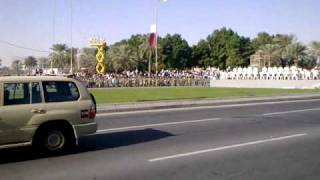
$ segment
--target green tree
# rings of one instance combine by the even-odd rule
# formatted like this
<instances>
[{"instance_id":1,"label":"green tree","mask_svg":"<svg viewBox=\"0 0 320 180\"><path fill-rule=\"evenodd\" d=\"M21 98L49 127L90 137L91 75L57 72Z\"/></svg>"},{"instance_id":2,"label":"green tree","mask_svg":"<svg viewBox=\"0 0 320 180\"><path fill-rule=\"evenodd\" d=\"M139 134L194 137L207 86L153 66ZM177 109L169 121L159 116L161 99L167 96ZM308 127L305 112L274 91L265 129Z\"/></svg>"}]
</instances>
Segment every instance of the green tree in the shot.
<instances>
[{"instance_id":1,"label":"green tree","mask_svg":"<svg viewBox=\"0 0 320 180\"><path fill-rule=\"evenodd\" d=\"M270 57L269 60L268 64L269 68L271 66L279 66L281 63L280 59L281 57L281 53L279 45L273 44L267 44L265 45L260 47L259 51L265 55L269 57Z\"/></svg>"},{"instance_id":2,"label":"green tree","mask_svg":"<svg viewBox=\"0 0 320 180\"><path fill-rule=\"evenodd\" d=\"M292 63L287 57L287 47L293 44L296 40L295 36L294 35L278 34L274 36L273 40L273 44L277 45L280 56L279 57L279 61L278 65L280 65L284 67L292 64Z\"/></svg>"},{"instance_id":3,"label":"green tree","mask_svg":"<svg viewBox=\"0 0 320 180\"><path fill-rule=\"evenodd\" d=\"M207 43L202 41L197 45L202 48L197 50L201 54L203 63L205 67L211 66L218 67L221 69L226 69L227 67L248 66L249 58L253 51L251 49L251 43L249 39L244 37L240 37L237 33L230 29L222 28L223 29L216 30L210 35L206 38ZM210 54L204 54L208 52ZM196 53L193 54L196 55Z\"/></svg>"},{"instance_id":4,"label":"green tree","mask_svg":"<svg viewBox=\"0 0 320 180\"><path fill-rule=\"evenodd\" d=\"M305 57L306 59L307 53L307 47L303 45L300 43L295 43L287 46L285 50L285 58L288 60L289 64L287 65L291 65L293 64L297 66L298 66L300 61L302 61Z\"/></svg>"},{"instance_id":5,"label":"green tree","mask_svg":"<svg viewBox=\"0 0 320 180\"><path fill-rule=\"evenodd\" d=\"M166 68L171 69L184 69L188 67L190 67L194 65L192 61L191 54L192 56L192 50L188 44L187 41L182 38L181 35L177 34L172 35L168 34L163 38L161 38L159 43L161 48L160 50L160 54L162 54L161 62L165 65Z\"/></svg>"},{"instance_id":6,"label":"green tree","mask_svg":"<svg viewBox=\"0 0 320 180\"><path fill-rule=\"evenodd\" d=\"M0 68L0 75L10 75L10 68L6 66L4 66Z\"/></svg>"},{"instance_id":7,"label":"green tree","mask_svg":"<svg viewBox=\"0 0 320 180\"><path fill-rule=\"evenodd\" d=\"M320 42L318 41L313 41L311 44L311 54L317 58L317 65L320 65L319 62L320 64Z\"/></svg>"},{"instance_id":8,"label":"green tree","mask_svg":"<svg viewBox=\"0 0 320 180\"><path fill-rule=\"evenodd\" d=\"M137 60L136 62L134 58L132 58L132 51L130 47L128 45L127 41L121 41L115 44L109 47L111 48L108 51L107 58L110 60L112 69L116 72L120 72L126 70L134 70L137 66Z\"/></svg>"},{"instance_id":9,"label":"green tree","mask_svg":"<svg viewBox=\"0 0 320 180\"><path fill-rule=\"evenodd\" d=\"M48 68L50 64L49 63L49 59L46 57L41 57L39 58L38 59L38 63L40 68Z\"/></svg>"},{"instance_id":10,"label":"green tree","mask_svg":"<svg viewBox=\"0 0 320 180\"><path fill-rule=\"evenodd\" d=\"M274 38L274 36L269 34L265 32L262 32L258 33L257 37L252 40L252 48L253 48L255 52L259 50L263 46L267 45L268 44L273 44Z\"/></svg>"},{"instance_id":11,"label":"green tree","mask_svg":"<svg viewBox=\"0 0 320 180\"><path fill-rule=\"evenodd\" d=\"M68 53L68 49L69 49L67 45L65 44L54 44L51 49L54 51L50 54L50 58L51 60L54 68L55 67L61 69L65 68L70 66L70 57Z\"/></svg>"},{"instance_id":12,"label":"green tree","mask_svg":"<svg viewBox=\"0 0 320 180\"><path fill-rule=\"evenodd\" d=\"M278 45L282 50L286 48L288 46L294 43L296 38L294 35L278 34L274 36L273 39L273 43Z\"/></svg>"},{"instance_id":13,"label":"green tree","mask_svg":"<svg viewBox=\"0 0 320 180\"><path fill-rule=\"evenodd\" d=\"M240 39L240 50L241 58L240 62L236 63L240 66L249 66L250 64L250 57L253 53L254 55L254 49L252 47L250 38L242 37Z\"/></svg>"},{"instance_id":14,"label":"green tree","mask_svg":"<svg viewBox=\"0 0 320 180\"><path fill-rule=\"evenodd\" d=\"M19 75L21 71L21 64L22 64L20 60L15 60L13 61L12 62L11 67L16 74Z\"/></svg>"},{"instance_id":15,"label":"green tree","mask_svg":"<svg viewBox=\"0 0 320 180\"><path fill-rule=\"evenodd\" d=\"M199 41L198 44L193 46L192 49L192 64L204 67L207 63L208 62L210 62L210 49L209 45L207 41L202 39L202 40Z\"/></svg>"},{"instance_id":16,"label":"green tree","mask_svg":"<svg viewBox=\"0 0 320 180\"><path fill-rule=\"evenodd\" d=\"M192 47L192 60L194 64L201 66L207 67L209 66L218 67L221 69L225 69L230 66L230 67L243 66L248 66L250 62L250 56L254 53L254 49L252 48L251 41L249 38L239 36L237 33L230 29L222 28L223 29L216 30L204 40L199 41L199 43Z\"/></svg>"},{"instance_id":17,"label":"green tree","mask_svg":"<svg viewBox=\"0 0 320 180\"><path fill-rule=\"evenodd\" d=\"M138 34L136 35L132 35L126 42L128 46L130 53L130 54L132 61L135 61L137 66L136 69L143 71L147 70L148 66L148 62L151 51L149 45L148 40L148 36L146 35L142 35Z\"/></svg>"},{"instance_id":18,"label":"green tree","mask_svg":"<svg viewBox=\"0 0 320 180\"><path fill-rule=\"evenodd\" d=\"M138 35L132 35L129 39L123 40L114 44L110 46L107 52L107 63L108 67L112 70L117 72L127 70L133 70L137 69L140 71L146 71L148 68L148 63L150 56L152 52L149 46L148 40L148 36L146 35L136 34Z\"/></svg>"},{"instance_id":19,"label":"green tree","mask_svg":"<svg viewBox=\"0 0 320 180\"><path fill-rule=\"evenodd\" d=\"M95 72L96 60L96 51L98 51L94 48L83 48L78 55L80 66L82 68L86 68L91 72Z\"/></svg>"},{"instance_id":20,"label":"green tree","mask_svg":"<svg viewBox=\"0 0 320 180\"><path fill-rule=\"evenodd\" d=\"M31 74L31 70L37 65L37 61L35 57L31 56L29 56L24 59L24 64L27 69L28 69L29 75Z\"/></svg>"},{"instance_id":21,"label":"green tree","mask_svg":"<svg viewBox=\"0 0 320 180\"><path fill-rule=\"evenodd\" d=\"M311 55L307 55L303 57L302 57L298 63L298 66L303 68L306 69L310 69L314 68L317 64L317 58L315 56Z\"/></svg>"}]
</instances>

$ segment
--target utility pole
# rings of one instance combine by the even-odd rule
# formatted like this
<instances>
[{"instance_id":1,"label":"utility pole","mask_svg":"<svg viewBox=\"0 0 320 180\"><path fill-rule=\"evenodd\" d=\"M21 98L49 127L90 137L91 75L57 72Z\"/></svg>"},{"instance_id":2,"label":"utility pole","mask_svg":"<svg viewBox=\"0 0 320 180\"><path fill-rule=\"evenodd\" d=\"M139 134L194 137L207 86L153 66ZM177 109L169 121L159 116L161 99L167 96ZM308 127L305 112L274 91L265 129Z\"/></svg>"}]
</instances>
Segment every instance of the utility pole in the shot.
<instances>
[{"instance_id":1,"label":"utility pole","mask_svg":"<svg viewBox=\"0 0 320 180\"><path fill-rule=\"evenodd\" d=\"M150 48L149 60L148 65L148 85L151 86L151 64L152 52L152 48Z\"/></svg>"},{"instance_id":2,"label":"utility pole","mask_svg":"<svg viewBox=\"0 0 320 180\"><path fill-rule=\"evenodd\" d=\"M156 3L154 11L154 20L156 32L155 35L156 41L155 56L155 60L156 76L155 78L156 82L156 87L158 84L157 80L158 78L158 15L159 1L160 3L164 2L163 3L167 2L167 0L156 0Z\"/></svg>"},{"instance_id":3,"label":"utility pole","mask_svg":"<svg viewBox=\"0 0 320 180\"><path fill-rule=\"evenodd\" d=\"M71 55L70 66L71 66L70 69L70 73L73 74L73 0L70 0L70 42L71 50L70 57Z\"/></svg>"},{"instance_id":4,"label":"utility pole","mask_svg":"<svg viewBox=\"0 0 320 180\"><path fill-rule=\"evenodd\" d=\"M56 0L53 0L53 12L52 27L52 34L53 32L52 36L53 34L52 41L53 39L53 44L55 44L55 22L56 18L55 20L56 16ZM52 49L52 53L51 58L49 55L50 59L50 72L51 70L50 74L53 74L53 51Z\"/></svg>"},{"instance_id":5,"label":"utility pole","mask_svg":"<svg viewBox=\"0 0 320 180\"><path fill-rule=\"evenodd\" d=\"M154 15L155 21L156 31L155 36L156 40L154 41L156 41L155 56L155 60L156 76L155 78L156 82L156 87L158 83L157 84L158 70L158 1L155 7Z\"/></svg>"}]
</instances>

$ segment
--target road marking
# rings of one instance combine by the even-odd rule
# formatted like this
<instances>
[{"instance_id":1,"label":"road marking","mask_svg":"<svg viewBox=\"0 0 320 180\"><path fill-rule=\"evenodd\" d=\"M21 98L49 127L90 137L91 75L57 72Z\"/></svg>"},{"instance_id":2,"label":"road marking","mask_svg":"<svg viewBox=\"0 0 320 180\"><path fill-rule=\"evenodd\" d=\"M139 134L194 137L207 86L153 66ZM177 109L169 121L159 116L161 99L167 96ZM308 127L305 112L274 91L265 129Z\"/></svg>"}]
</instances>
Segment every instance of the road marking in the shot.
<instances>
[{"instance_id":1,"label":"road marking","mask_svg":"<svg viewBox=\"0 0 320 180\"><path fill-rule=\"evenodd\" d=\"M302 134L295 134L293 135L267 139L255 141L244 143L226 146L216 148L208 149L197 151L179 154L168 156L161 157L147 160L150 162L154 162L172 159L185 157L195 155L212 152L225 150L230 149L232 149L247 146L254 145L271 142L278 141L280 141L295 138L305 136L308 134L304 133Z\"/></svg>"},{"instance_id":2,"label":"road marking","mask_svg":"<svg viewBox=\"0 0 320 180\"><path fill-rule=\"evenodd\" d=\"M183 121L175 122L163 123L151 124L135 126L124 127L108 129L99 130L98 129L97 134L102 133L114 131L129 130L134 129L138 129L152 127L166 126L173 125L187 124L194 123L206 122L213 121L218 121L222 119L220 118L213 118L209 119L205 119L195 120Z\"/></svg>"},{"instance_id":3,"label":"road marking","mask_svg":"<svg viewBox=\"0 0 320 180\"><path fill-rule=\"evenodd\" d=\"M192 110L211 109L231 108L234 107L245 107L261 105L280 104L290 103L305 102L309 102L320 101L320 99L311 99L307 100L292 100L282 101L266 102L254 103L230 104L226 105L208 106L189 107L177 108L166 109L146 110L141 110L125 112L121 112L105 113L99 113L98 112L97 117L111 116L120 115L127 115L134 114L149 113L162 112L179 111Z\"/></svg>"},{"instance_id":4,"label":"road marking","mask_svg":"<svg viewBox=\"0 0 320 180\"><path fill-rule=\"evenodd\" d=\"M267 116L278 115L286 114L295 113L305 112L312 111L316 111L320 110L320 108L314 108L312 109L307 109L295 110L287 111L279 112L267 113L263 114L263 116Z\"/></svg>"}]
</instances>

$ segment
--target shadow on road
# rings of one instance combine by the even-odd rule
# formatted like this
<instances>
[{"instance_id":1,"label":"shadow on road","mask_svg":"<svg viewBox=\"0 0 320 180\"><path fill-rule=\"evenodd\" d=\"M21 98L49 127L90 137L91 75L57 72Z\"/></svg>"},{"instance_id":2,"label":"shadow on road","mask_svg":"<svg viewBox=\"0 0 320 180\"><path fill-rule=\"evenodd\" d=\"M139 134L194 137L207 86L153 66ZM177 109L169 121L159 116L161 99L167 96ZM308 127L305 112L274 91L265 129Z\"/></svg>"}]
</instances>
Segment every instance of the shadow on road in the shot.
<instances>
[{"instance_id":1,"label":"shadow on road","mask_svg":"<svg viewBox=\"0 0 320 180\"><path fill-rule=\"evenodd\" d=\"M103 134L98 134L81 138L79 142L79 146L73 152L64 154L64 155L77 154L93 151L101 150L111 148L115 148L123 146L128 146L157 140L165 138L173 135L167 132L151 129L147 129L143 130L137 130L133 131L119 132ZM17 162L47 158L50 156L36 154L31 147L24 147L22 148L17 148L0 150L0 164L10 163Z\"/></svg>"}]
</instances>

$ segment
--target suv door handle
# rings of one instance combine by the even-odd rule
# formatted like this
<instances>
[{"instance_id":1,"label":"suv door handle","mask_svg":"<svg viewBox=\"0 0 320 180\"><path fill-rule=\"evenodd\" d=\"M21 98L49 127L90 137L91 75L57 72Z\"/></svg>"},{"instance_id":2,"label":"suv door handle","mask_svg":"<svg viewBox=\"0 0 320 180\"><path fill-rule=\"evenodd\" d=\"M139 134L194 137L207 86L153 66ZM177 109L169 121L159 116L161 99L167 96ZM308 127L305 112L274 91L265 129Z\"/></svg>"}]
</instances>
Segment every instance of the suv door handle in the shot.
<instances>
[{"instance_id":1,"label":"suv door handle","mask_svg":"<svg viewBox=\"0 0 320 180\"><path fill-rule=\"evenodd\" d=\"M46 113L46 110L42 109L33 109L32 108L31 113L39 114L43 114Z\"/></svg>"}]
</instances>

